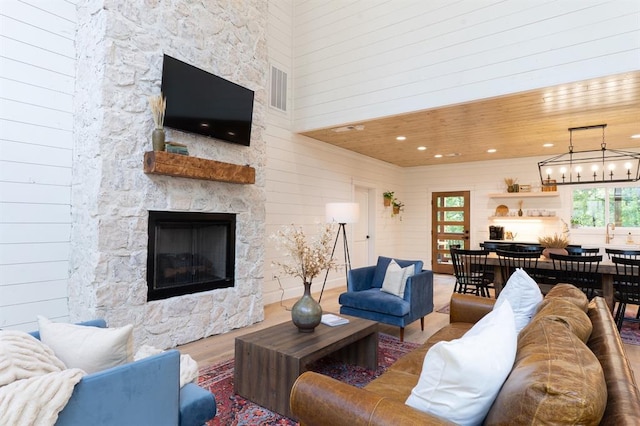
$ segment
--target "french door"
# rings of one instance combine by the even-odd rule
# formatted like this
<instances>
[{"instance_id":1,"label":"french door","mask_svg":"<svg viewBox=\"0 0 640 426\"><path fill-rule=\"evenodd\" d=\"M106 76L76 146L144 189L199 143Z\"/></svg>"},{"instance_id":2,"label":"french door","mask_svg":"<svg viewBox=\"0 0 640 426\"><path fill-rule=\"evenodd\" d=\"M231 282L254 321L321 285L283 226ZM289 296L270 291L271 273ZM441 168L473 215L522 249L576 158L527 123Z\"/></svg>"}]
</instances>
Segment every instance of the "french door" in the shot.
<instances>
[{"instance_id":1,"label":"french door","mask_svg":"<svg viewBox=\"0 0 640 426\"><path fill-rule=\"evenodd\" d=\"M432 268L434 273L454 274L450 253L450 246L456 245L464 249L469 249L470 207L470 191L458 191L454 192L433 192L432 197Z\"/></svg>"}]
</instances>

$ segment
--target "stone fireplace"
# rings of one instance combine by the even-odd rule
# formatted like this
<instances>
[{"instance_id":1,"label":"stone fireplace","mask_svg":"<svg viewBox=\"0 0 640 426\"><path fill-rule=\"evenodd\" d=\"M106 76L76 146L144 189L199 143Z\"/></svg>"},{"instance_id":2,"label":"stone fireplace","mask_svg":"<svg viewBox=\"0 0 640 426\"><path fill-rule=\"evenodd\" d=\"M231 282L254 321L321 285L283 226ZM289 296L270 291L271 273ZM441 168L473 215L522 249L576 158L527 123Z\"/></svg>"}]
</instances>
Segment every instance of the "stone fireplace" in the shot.
<instances>
[{"instance_id":1,"label":"stone fireplace","mask_svg":"<svg viewBox=\"0 0 640 426\"><path fill-rule=\"evenodd\" d=\"M148 301L157 300L221 288L234 287L235 253L235 214L149 211L148 236L147 273Z\"/></svg>"},{"instance_id":2,"label":"stone fireplace","mask_svg":"<svg viewBox=\"0 0 640 426\"><path fill-rule=\"evenodd\" d=\"M267 10L266 2L255 0L232 2L178 0L170 2L105 2L78 2L77 61L75 96L71 209L72 219L68 313L71 321L103 317L111 327L133 323L135 346L147 344L160 348L167 348L256 323L264 318L262 294L265 228L265 113L268 64L265 39ZM243 184L144 173L144 153L152 150L151 133L154 128L147 98L160 93L163 53L185 61L255 91L251 145L247 147L167 129L167 140L186 144L192 157L255 168L255 183ZM149 211L233 215L235 219L235 263L222 273L211 272L225 281L231 277L233 285L225 286L219 281L211 288L149 300L148 271ZM179 247L174 254L179 257L185 247Z\"/></svg>"}]
</instances>

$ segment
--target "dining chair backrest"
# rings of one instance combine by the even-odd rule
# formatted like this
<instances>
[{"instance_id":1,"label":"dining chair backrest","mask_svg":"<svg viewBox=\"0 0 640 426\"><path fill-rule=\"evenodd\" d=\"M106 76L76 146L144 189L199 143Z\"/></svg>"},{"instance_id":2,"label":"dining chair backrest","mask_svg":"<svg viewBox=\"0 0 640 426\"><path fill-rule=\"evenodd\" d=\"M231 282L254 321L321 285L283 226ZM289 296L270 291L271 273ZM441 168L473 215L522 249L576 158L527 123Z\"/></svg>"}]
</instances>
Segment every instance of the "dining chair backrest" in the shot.
<instances>
[{"instance_id":1,"label":"dining chair backrest","mask_svg":"<svg viewBox=\"0 0 640 426\"><path fill-rule=\"evenodd\" d=\"M631 250L619 249L605 248L605 251L611 261L613 257L625 258L638 259L640 258L640 250Z\"/></svg>"},{"instance_id":2,"label":"dining chair backrest","mask_svg":"<svg viewBox=\"0 0 640 426\"><path fill-rule=\"evenodd\" d=\"M498 256L503 283L506 285L509 278L516 269L520 268L526 271L532 278L538 282L536 278L537 266L538 261L542 252L542 248L538 251L512 251L497 249L496 253Z\"/></svg>"},{"instance_id":3,"label":"dining chair backrest","mask_svg":"<svg viewBox=\"0 0 640 426\"><path fill-rule=\"evenodd\" d=\"M600 251L600 248L592 248L572 247L569 246L565 248L567 251L569 255L582 255L589 256L598 255Z\"/></svg>"},{"instance_id":4,"label":"dining chair backrest","mask_svg":"<svg viewBox=\"0 0 640 426\"><path fill-rule=\"evenodd\" d=\"M640 305L640 258L635 259L615 256L610 260L615 264L616 270L616 274L613 278L613 283L615 295L615 301L619 303L615 318L619 330L625 318L625 310L627 304ZM636 318L630 318L631 321L640 322L636 314Z\"/></svg>"},{"instance_id":5,"label":"dining chair backrest","mask_svg":"<svg viewBox=\"0 0 640 426\"><path fill-rule=\"evenodd\" d=\"M450 251L456 278L456 287L455 291L461 293L472 293L483 296L489 297L488 287L491 282L490 277L490 270L487 264L487 258L490 252L486 250L465 250L451 247Z\"/></svg>"},{"instance_id":6,"label":"dining chair backrest","mask_svg":"<svg viewBox=\"0 0 640 426\"><path fill-rule=\"evenodd\" d=\"M602 260L602 255L566 255L550 253L553 265L556 281L558 283L567 283L572 284L581 289L586 295L589 300L597 295L602 295L602 283L601 276L598 272L599 265Z\"/></svg>"},{"instance_id":7,"label":"dining chair backrest","mask_svg":"<svg viewBox=\"0 0 640 426\"><path fill-rule=\"evenodd\" d=\"M512 251L521 252L537 252L541 254L544 248L542 246L535 244L515 244L514 246L514 250Z\"/></svg>"}]
</instances>

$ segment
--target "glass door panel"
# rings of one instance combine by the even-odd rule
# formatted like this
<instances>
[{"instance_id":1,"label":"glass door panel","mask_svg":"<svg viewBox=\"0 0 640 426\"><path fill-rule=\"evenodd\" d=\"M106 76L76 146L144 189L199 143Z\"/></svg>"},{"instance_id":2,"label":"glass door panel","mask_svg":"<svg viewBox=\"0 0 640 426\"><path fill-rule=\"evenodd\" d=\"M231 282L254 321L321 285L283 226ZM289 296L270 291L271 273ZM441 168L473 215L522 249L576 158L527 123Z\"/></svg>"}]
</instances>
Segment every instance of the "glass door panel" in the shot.
<instances>
[{"instance_id":1,"label":"glass door panel","mask_svg":"<svg viewBox=\"0 0 640 426\"><path fill-rule=\"evenodd\" d=\"M450 255L450 248L454 246L467 249L469 248L469 230L470 224L469 209L470 191L460 191L458 192L441 192L432 194L432 270L436 273L440 273L453 274L453 267Z\"/></svg>"}]
</instances>

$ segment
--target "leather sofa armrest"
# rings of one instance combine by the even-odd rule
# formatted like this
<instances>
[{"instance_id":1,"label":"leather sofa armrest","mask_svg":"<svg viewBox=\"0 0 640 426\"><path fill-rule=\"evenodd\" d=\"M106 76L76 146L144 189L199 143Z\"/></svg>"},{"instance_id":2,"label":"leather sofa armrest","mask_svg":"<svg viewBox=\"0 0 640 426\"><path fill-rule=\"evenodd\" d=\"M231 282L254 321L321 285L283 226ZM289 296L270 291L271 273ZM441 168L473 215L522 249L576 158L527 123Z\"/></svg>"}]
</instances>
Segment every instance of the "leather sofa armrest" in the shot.
<instances>
[{"instance_id":1,"label":"leather sofa armrest","mask_svg":"<svg viewBox=\"0 0 640 426\"><path fill-rule=\"evenodd\" d=\"M400 402L382 396L341 382L327 376L312 372L305 372L294 383L290 396L290 406L294 416L305 426L340 426L369 425L373 426L414 424L429 425L450 425L454 424L440 418L414 409Z\"/></svg>"},{"instance_id":2,"label":"leather sofa armrest","mask_svg":"<svg viewBox=\"0 0 640 426\"><path fill-rule=\"evenodd\" d=\"M490 298L477 296L473 295L454 293L451 298L450 305L450 323L462 322L467 323L475 323L492 310L496 300Z\"/></svg>"}]
</instances>

